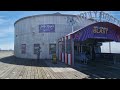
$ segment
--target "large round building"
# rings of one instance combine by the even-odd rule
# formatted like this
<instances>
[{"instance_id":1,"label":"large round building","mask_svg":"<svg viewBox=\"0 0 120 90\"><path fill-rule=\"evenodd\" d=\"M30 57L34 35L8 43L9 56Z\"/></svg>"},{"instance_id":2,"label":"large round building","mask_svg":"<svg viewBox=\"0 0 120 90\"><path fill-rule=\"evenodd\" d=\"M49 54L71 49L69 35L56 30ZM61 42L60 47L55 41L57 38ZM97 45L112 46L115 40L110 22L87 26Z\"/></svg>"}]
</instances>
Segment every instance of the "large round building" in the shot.
<instances>
[{"instance_id":1,"label":"large round building","mask_svg":"<svg viewBox=\"0 0 120 90\"><path fill-rule=\"evenodd\" d=\"M14 53L16 57L22 58L37 59L37 54L39 50L40 52L40 59L51 59L53 54L55 53L57 56L58 58L58 39L72 32L72 30L74 31L78 29L82 28L91 24L95 23L96 21L86 19L82 18L80 19L82 20L78 20L78 17L75 15L69 15L57 13L53 13L55 14L50 14L38 15L25 17L20 19L16 21L14 25L15 27L15 34L14 49ZM72 27L73 23L74 25L72 29ZM80 21L82 22L77 22Z\"/></svg>"}]
</instances>

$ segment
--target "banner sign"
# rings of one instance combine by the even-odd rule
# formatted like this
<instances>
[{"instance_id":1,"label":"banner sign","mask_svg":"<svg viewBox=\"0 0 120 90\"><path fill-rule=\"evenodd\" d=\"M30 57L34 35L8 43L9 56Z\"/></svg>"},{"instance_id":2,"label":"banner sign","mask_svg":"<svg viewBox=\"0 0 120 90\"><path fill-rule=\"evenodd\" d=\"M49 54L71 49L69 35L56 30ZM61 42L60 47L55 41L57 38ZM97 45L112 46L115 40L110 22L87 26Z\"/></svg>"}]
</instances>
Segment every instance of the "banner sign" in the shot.
<instances>
[{"instance_id":1,"label":"banner sign","mask_svg":"<svg viewBox=\"0 0 120 90\"><path fill-rule=\"evenodd\" d=\"M55 32L55 24L42 24L40 25L39 26L39 31L40 33L45 32Z\"/></svg>"},{"instance_id":2,"label":"banner sign","mask_svg":"<svg viewBox=\"0 0 120 90\"><path fill-rule=\"evenodd\" d=\"M111 23L105 22L99 22L94 24L93 24L86 27L75 33L73 33L73 36L74 40L83 41L89 38L102 39L108 39L119 42L120 40L120 27L117 26Z\"/></svg>"},{"instance_id":3,"label":"banner sign","mask_svg":"<svg viewBox=\"0 0 120 90\"><path fill-rule=\"evenodd\" d=\"M91 19L97 20L99 22L110 22L116 24L118 26L120 26L120 20L114 17L108 13L101 11L89 11L87 12L88 11L81 13L78 15L77 14L78 18Z\"/></svg>"}]
</instances>

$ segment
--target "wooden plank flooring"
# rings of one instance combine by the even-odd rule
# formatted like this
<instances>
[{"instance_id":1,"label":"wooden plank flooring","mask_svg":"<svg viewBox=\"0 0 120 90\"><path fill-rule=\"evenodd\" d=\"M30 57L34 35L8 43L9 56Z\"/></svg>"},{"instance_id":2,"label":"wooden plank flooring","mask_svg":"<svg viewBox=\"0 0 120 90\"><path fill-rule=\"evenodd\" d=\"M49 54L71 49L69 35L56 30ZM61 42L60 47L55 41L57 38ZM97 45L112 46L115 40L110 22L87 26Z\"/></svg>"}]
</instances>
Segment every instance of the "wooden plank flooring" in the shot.
<instances>
[{"instance_id":1,"label":"wooden plank flooring","mask_svg":"<svg viewBox=\"0 0 120 90\"><path fill-rule=\"evenodd\" d=\"M87 78L89 77L85 74L72 68L65 64L59 61L58 60L57 64L54 64L50 61L52 60L40 60L38 63L36 60L24 59L17 58L11 55L14 55L10 53L8 53L5 55L1 55L1 52L0 54L0 79L80 79Z\"/></svg>"}]
</instances>

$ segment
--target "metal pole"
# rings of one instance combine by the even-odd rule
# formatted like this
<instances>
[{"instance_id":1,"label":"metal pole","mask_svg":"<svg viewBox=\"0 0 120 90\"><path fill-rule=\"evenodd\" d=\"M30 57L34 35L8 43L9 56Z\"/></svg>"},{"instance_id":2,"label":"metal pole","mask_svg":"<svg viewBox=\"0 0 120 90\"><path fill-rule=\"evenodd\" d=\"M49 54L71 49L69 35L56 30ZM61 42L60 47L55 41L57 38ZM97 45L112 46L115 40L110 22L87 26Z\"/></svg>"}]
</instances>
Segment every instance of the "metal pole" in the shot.
<instances>
[{"instance_id":1,"label":"metal pole","mask_svg":"<svg viewBox=\"0 0 120 90\"><path fill-rule=\"evenodd\" d=\"M73 31L73 24L72 26L72 33Z\"/></svg>"},{"instance_id":2,"label":"metal pole","mask_svg":"<svg viewBox=\"0 0 120 90\"><path fill-rule=\"evenodd\" d=\"M100 16L99 19L100 17L100 21L101 23L102 11L100 11L100 12Z\"/></svg>"},{"instance_id":3,"label":"metal pole","mask_svg":"<svg viewBox=\"0 0 120 90\"><path fill-rule=\"evenodd\" d=\"M109 41L109 51L111 54L111 43Z\"/></svg>"}]
</instances>

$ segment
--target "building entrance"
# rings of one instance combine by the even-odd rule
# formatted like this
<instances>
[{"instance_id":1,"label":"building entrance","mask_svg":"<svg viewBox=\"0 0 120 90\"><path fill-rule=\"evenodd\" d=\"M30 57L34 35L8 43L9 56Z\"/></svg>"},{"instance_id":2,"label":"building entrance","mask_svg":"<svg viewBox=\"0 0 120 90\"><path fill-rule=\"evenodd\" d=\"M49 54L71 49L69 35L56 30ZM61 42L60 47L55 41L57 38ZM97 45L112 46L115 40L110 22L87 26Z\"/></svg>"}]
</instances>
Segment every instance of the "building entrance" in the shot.
<instances>
[{"instance_id":1,"label":"building entrance","mask_svg":"<svg viewBox=\"0 0 120 90\"><path fill-rule=\"evenodd\" d=\"M91 46L88 44L84 44L80 42L75 42L74 47L74 57L75 63L83 63L81 62L86 63L89 61L87 60L91 60L92 56L92 46Z\"/></svg>"}]
</instances>

